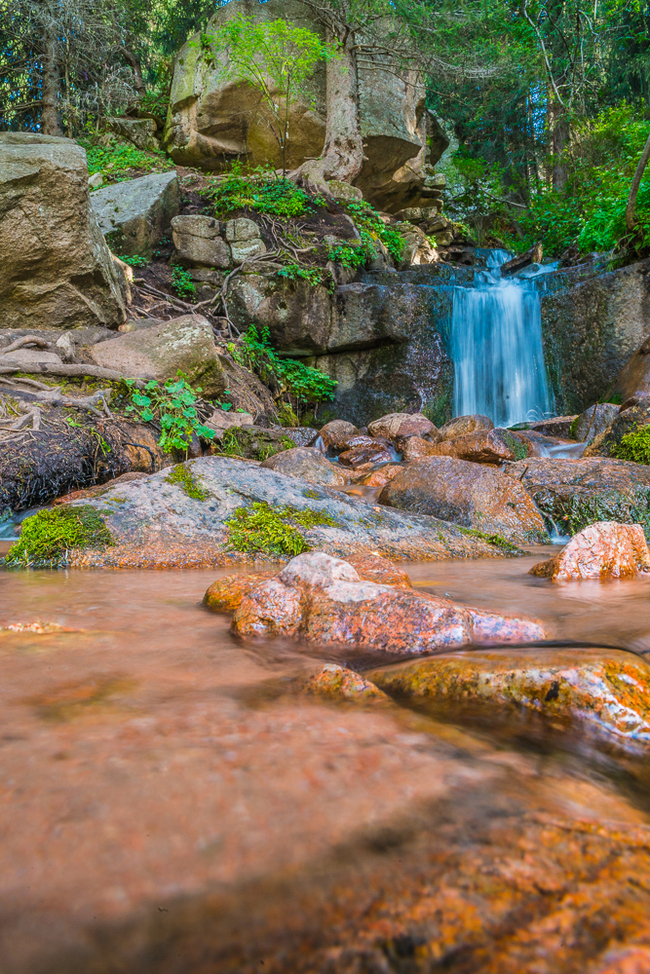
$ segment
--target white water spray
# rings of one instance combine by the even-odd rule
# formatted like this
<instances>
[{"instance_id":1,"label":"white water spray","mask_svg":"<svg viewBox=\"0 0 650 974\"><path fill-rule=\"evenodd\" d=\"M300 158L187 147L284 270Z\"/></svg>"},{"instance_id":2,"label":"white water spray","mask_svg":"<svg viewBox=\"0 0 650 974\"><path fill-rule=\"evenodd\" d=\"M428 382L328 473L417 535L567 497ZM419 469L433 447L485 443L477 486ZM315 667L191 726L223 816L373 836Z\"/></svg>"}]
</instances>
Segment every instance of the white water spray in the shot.
<instances>
[{"instance_id":1,"label":"white water spray","mask_svg":"<svg viewBox=\"0 0 650 974\"><path fill-rule=\"evenodd\" d=\"M493 251L488 258L488 270L476 273L473 287L454 287L451 335L451 349L455 370L454 415L482 414L490 417L497 426L511 426L518 423L542 418L552 410L552 404L547 382L542 345L540 297L535 285L526 278L501 279L499 266L512 256L505 251Z\"/></svg>"}]
</instances>

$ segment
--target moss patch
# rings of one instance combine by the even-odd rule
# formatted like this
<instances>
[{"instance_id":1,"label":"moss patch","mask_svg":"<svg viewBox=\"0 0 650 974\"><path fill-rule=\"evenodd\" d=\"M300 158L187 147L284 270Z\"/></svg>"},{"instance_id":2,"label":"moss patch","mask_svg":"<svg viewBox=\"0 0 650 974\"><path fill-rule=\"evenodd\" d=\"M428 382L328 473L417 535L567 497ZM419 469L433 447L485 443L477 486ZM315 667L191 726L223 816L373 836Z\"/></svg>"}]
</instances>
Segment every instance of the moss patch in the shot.
<instances>
[{"instance_id":1,"label":"moss patch","mask_svg":"<svg viewBox=\"0 0 650 974\"><path fill-rule=\"evenodd\" d=\"M235 427L225 431L219 450L222 455L257 460L262 462L276 454L294 448L296 444L292 440L285 436L275 434L271 431L250 427Z\"/></svg>"},{"instance_id":2,"label":"moss patch","mask_svg":"<svg viewBox=\"0 0 650 974\"><path fill-rule=\"evenodd\" d=\"M173 468L165 479L167 483L173 484L179 487L189 498L200 501L205 501L210 496L209 492L196 481L190 466L183 464L179 464Z\"/></svg>"},{"instance_id":3,"label":"moss patch","mask_svg":"<svg viewBox=\"0 0 650 974\"><path fill-rule=\"evenodd\" d=\"M610 452L612 457L637 463L646 465L650 464L650 425L644 425L624 435L619 444L614 446Z\"/></svg>"},{"instance_id":4,"label":"moss patch","mask_svg":"<svg viewBox=\"0 0 650 974\"><path fill-rule=\"evenodd\" d=\"M505 429L501 431L502 437L510 450L514 453L516 462L517 461L524 459L528 456L528 449L527 445L509 431Z\"/></svg>"},{"instance_id":5,"label":"moss patch","mask_svg":"<svg viewBox=\"0 0 650 974\"><path fill-rule=\"evenodd\" d=\"M460 530L463 534L478 538L500 549L505 553L515 556L521 556L525 553L519 547L498 534L488 534L475 529L460 527Z\"/></svg>"},{"instance_id":6,"label":"moss patch","mask_svg":"<svg viewBox=\"0 0 650 974\"><path fill-rule=\"evenodd\" d=\"M293 508L272 508L265 502L254 502L250 508L239 507L225 524L228 530L228 546L232 549L244 553L277 556L287 555L294 556L309 550L310 546L299 529L301 527L307 530L319 525L336 526L335 520L324 511L299 511Z\"/></svg>"},{"instance_id":7,"label":"moss patch","mask_svg":"<svg viewBox=\"0 0 650 974\"><path fill-rule=\"evenodd\" d=\"M98 512L90 505L76 507L63 507L43 510L24 520L20 539L9 550L6 560L6 565L12 567L46 567L53 568L65 565L72 550L89 548L98 549L114 544L113 537Z\"/></svg>"}]
</instances>

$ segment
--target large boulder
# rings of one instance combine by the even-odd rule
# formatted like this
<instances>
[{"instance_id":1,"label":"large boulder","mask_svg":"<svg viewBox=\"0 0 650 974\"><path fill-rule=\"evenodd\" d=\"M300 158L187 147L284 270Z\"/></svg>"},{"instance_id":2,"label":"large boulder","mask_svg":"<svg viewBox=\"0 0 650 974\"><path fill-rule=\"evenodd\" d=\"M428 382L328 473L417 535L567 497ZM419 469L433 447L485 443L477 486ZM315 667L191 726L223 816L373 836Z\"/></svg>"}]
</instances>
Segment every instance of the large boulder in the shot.
<instances>
[{"instance_id":1,"label":"large boulder","mask_svg":"<svg viewBox=\"0 0 650 974\"><path fill-rule=\"evenodd\" d=\"M512 461L526 457L532 449L527 440L506 429L497 428L489 430L482 429L458 436L453 439L447 438L430 449L431 455L448 456L473 462L500 466L507 461Z\"/></svg>"},{"instance_id":2,"label":"large boulder","mask_svg":"<svg viewBox=\"0 0 650 974\"><path fill-rule=\"evenodd\" d=\"M186 462L175 473L155 475L121 487L89 502L104 516L117 544L100 552L76 552L69 561L78 566L151 567L208 567L269 559L270 552L282 558L281 549L273 548L279 533L286 542L285 549L305 545L338 556L375 553L398 559L435 560L457 557L503 557L503 548L483 538L472 536L455 526L430 517L420 517L377 507L343 493L240 460L214 456ZM241 520L244 510L262 522L256 535ZM244 544L231 543L232 522L245 525L239 535Z\"/></svg>"},{"instance_id":3,"label":"large boulder","mask_svg":"<svg viewBox=\"0 0 650 974\"><path fill-rule=\"evenodd\" d=\"M516 544L543 542L548 539L542 517L523 487L500 471L487 466L447 457L432 457L410 463L384 487L379 497L379 503L414 513L431 515L489 535L496 535Z\"/></svg>"},{"instance_id":4,"label":"large boulder","mask_svg":"<svg viewBox=\"0 0 650 974\"><path fill-rule=\"evenodd\" d=\"M536 649L534 654L507 649L484 650L480 652L466 651L429 660L404 663L386 669L370 671L366 677L390 695L417 708L437 714L454 712L458 717L460 707L472 720L481 720L494 727L507 724L520 730L532 729L536 717L546 719L549 729L565 731L578 727L585 735L615 743L624 749L650 745L650 667L646 661L628 652L573 647L569 649Z\"/></svg>"},{"instance_id":5,"label":"large boulder","mask_svg":"<svg viewBox=\"0 0 650 974\"><path fill-rule=\"evenodd\" d=\"M185 315L144 330L125 334L115 339L93 346L89 351L90 358L99 366L121 372L128 377L152 378L161 381L176 377L179 371L185 375L192 386L201 389L204 398L211 399L220 396L226 388L224 372L216 350L211 324L199 315Z\"/></svg>"},{"instance_id":6,"label":"large boulder","mask_svg":"<svg viewBox=\"0 0 650 974\"><path fill-rule=\"evenodd\" d=\"M165 173L155 173L113 184L97 190L91 194L91 202L101 230L114 253L126 255L139 255L150 259L154 249L169 232L172 219L178 214L180 207L179 185L176 170Z\"/></svg>"},{"instance_id":7,"label":"large boulder","mask_svg":"<svg viewBox=\"0 0 650 974\"><path fill-rule=\"evenodd\" d=\"M123 271L110 253L98 225L89 197L87 164L84 150L72 140L33 133L2 132L0 136L0 267L0 328L54 328L97 325L115 329L126 320L126 283Z\"/></svg>"},{"instance_id":8,"label":"large boulder","mask_svg":"<svg viewBox=\"0 0 650 974\"><path fill-rule=\"evenodd\" d=\"M633 397L642 397L650 395L650 337L647 337L638 350L632 354L615 379L613 384L608 391L611 398L617 397L622 403Z\"/></svg>"},{"instance_id":9,"label":"large boulder","mask_svg":"<svg viewBox=\"0 0 650 974\"><path fill-rule=\"evenodd\" d=\"M544 631L538 624L522 619L504 617L458 605L448 599L422 594L401 585L395 586L364 580L350 563L321 553L307 553L295 558L277 575L263 581L243 597L233 617L232 629L239 636L275 636L297 638L320 645L334 643L397 654L432 653L446 647L494 641L505 642L526 642L544 638Z\"/></svg>"},{"instance_id":10,"label":"large boulder","mask_svg":"<svg viewBox=\"0 0 650 974\"><path fill-rule=\"evenodd\" d=\"M532 568L528 574L559 580L594 578L612 578L631 577L650 571L650 552L641 526L637 524L632 525L613 522L597 522L582 530L553 558Z\"/></svg>"},{"instance_id":11,"label":"large boulder","mask_svg":"<svg viewBox=\"0 0 650 974\"><path fill-rule=\"evenodd\" d=\"M282 165L282 158L269 121L268 112L258 90L236 76L224 76L225 53L209 60L197 34L184 45L175 60L165 144L175 162L216 172L233 159L245 157L254 165L271 163L276 168ZM393 213L408 205L418 205L425 187L426 167L437 162L448 143L425 108L425 90L414 73L397 74L376 61L367 65L359 63L360 118L366 159L356 184L374 205ZM326 123L324 65L320 65L289 107L288 166L293 169L309 158L318 157L323 149ZM292 24L324 36L323 28L306 5L296 0L271 0L263 5L250 0L236 0L217 10L202 34L215 34L223 23L241 14L260 23L285 18ZM271 90L271 96L281 100L282 93Z\"/></svg>"},{"instance_id":12,"label":"large boulder","mask_svg":"<svg viewBox=\"0 0 650 974\"><path fill-rule=\"evenodd\" d=\"M578 441L590 444L612 424L619 414L619 406L612 403L599 403L590 407L579 416L571 426L571 436Z\"/></svg>"},{"instance_id":13,"label":"large boulder","mask_svg":"<svg viewBox=\"0 0 650 974\"><path fill-rule=\"evenodd\" d=\"M557 459L531 457L508 466L504 475L524 486L549 524L565 535L572 535L591 524L601 521L616 521L622 523L641 523L650 538L650 467L625 461L601 458Z\"/></svg>"}]
</instances>

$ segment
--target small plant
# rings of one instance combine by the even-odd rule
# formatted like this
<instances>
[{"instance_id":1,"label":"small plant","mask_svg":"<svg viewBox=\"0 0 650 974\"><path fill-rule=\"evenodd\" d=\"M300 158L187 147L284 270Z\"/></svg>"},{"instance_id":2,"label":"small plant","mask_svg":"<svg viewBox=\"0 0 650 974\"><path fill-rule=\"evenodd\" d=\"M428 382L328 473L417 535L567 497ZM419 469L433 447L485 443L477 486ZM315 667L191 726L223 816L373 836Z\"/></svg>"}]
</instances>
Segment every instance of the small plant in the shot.
<instances>
[{"instance_id":1,"label":"small plant","mask_svg":"<svg viewBox=\"0 0 650 974\"><path fill-rule=\"evenodd\" d=\"M346 244L340 244L330 249L327 255L328 259L340 264L345 267L353 268L364 267L368 262L371 256L369 252L368 247L363 245L354 247Z\"/></svg>"},{"instance_id":2,"label":"small plant","mask_svg":"<svg viewBox=\"0 0 650 974\"><path fill-rule=\"evenodd\" d=\"M31 568L36 567L56 568L66 564L71 550L88 548L97 549L113 545L113 537L98 512L90 505L77 507L61 507L41 510L23 522L20 538L9 550L6 560L7 566Z\"/></svg>"},{"instance_id":3,"label":"small plant","mask_svg":"<svg viewBox=\"0 0 650 974\"><path fill-rule=\"evenodd\" d=\"M288 264L277 271L278 276L291 281L301 280L305 280L310 286L315 287L324 283L326 275L322 269L314 267L308 268L301 265L297 264Z\"/></svg>"},{"instance_id":4,"label":"small plant","mask_svg":"<svg viewBox=\"0 0 650 974\"><path fill-rule=\"evenodd\" d=\"M133 145L124 143L115 138L110 140L109 145L98 145L86 139L78 140L86 151L89 176L100 171L107 177L117 182L132 178L135 172L164 172L169 170L170 162L164 153L156 151L144 152Z\"/></svg>"},{"instance_id":5,"label":"small plant","mask_svg":"<svg viewBox=\"0 0 650 974\"><path fill-rule=\"evenodd\" d=\"M144 422L157 421L161 426L160 445L164 452L170 453L174 450L187 451L194 435L212 441L216 435L214 430L202 424L196 407L197 395L201 390L193 390L184 378L180 376L177 380L169 379L162 386L155 380L148 381L143 391L136 390L134 380L128 379L123 380L131 402L124 408L126 413L134 413Z\"/></svg>"},{"instance_id":6,"label":"small plant","mask_svg":"<svg viewBox=\"0 0 650 974\"><path fill-rule=\"evenodd\" d=\"M172 286L176 292L182 297L189 297L195 295L197 290L196 286L192 280L191 272L175 265L172 270Z\"/></svg>"},{"instance_id":7,"label":"small plant","mask_svg":"<svg viewBox=\"0 0 650 974\"><path fill-rule=\"evenodd\" d=\"M150 261L145 257L137 255L119 255L119 259L130 266L137 267L144 267L149 265Z\"/></svg>"},{"instance_id":8,"label":"small plant","mask_svg":"<svg viewBox=\"0 0 650 974\"><path fill-rule=\"evenodd\" d=\"M194 477L191 467L186 464L179 464L171 469L171 471L165 479L167 483L177 485L189 498L200 501L205 501L210 495L208 491L198 483Z\"/></svg>"},{"instance_id":9,"label":"small plant","mask_svg":"<svg viewBox=\"0 0 650 974\"><path fill-rule=\"evenodd\" d=\"M242 163L234 162L227 176L205 192L213 199L216 216L223 217L237 210L244 209L284 218L298 217L313 212L317 206L323 205L324 201L313 197L288 179L278 177L274 171L261 166L254 169L247 169Z\"/></svg>"},{"instance_id":10,"label":"small plant","mask_svg":"<svg viewBox=\"0 0 650 974\"><path fill-rule=\"evenodd\" d=\"M273 377L282 386L300 403L317 402L332 399L337 382L319 370L305 365L297 360L281 358L271 345L269 329L265 327L260 331L252 324L243 336L243 354L249 367L257 371L263 380L268 381Z\"/></svg>"},{"instance_id":11,"label":"small plant","mask_svg":"<svg viewBox=\"0 0 650 974\"><path fill-rule=\"evenodd\" d=\"M624 435L619 444L611 450L611 455L615 458L646 465L650 465L650 425L644 425Z\"/></svg>"},{"instance_id":12,"label":"small plant","mask_svg":"<svg viewBox=\"0 0 650 974\"><path fill-rule=\"evenodd\" d=\"M263 462L278 453L291 449L295 446L294 442L286 436L276 440L264 431L252 430L248 427L234 427L225 431L218 450L222 455L230 457L242 457Z\"/></svg>"},{"instance_id":13,"label":"small plant","mask_svg":"<svg viewBox=\"0 0 650 974\"><path fill-rule=\"evenodd\" d=\"M311 548L298 529L299 526L308 530L318 525L326 525L335 526L336 522L324 512L298 511L290 507L282 508L272 508L265 502L254 502L250 508L239 507L225 524L228 530L228 544L230 548L244 553L255 554L263 553L272 556L295 556Z\"/></svg>"},{"instance_id":14,"label":"small plant","mask_svg":"<svg viewBox=\"0 0 650 974\"><path fill-rule=\"evenodd\" d=\"M395 261L401 261L404 248L404 242L400 232L386 225L375 208L365 200L349 200L341 203L352 219L360 234L362 244L367 250L367 255L376 256L375 242L380 239Z\"/></svg>"}]
</instances>

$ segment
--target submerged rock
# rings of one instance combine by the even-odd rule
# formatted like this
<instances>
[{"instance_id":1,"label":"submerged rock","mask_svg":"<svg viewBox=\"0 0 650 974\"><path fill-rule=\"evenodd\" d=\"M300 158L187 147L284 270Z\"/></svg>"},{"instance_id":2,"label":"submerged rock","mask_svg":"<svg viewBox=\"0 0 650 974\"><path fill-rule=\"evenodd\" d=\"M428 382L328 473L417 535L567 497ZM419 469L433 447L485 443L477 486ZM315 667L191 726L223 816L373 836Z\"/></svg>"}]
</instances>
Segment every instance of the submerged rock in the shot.
<instances>
[{"instance_id":1,"label":"submerged rock","mask_svg":"<svg viewBox=\"0 0 650 974\"><path fill-rule=\"evenodd\" d=\"M548 561L539 564L530 569L530 574L555 580L595 578L613 578L632 577L650 571L650 552L641 526L608 522L600 522L591 525L575 535L559 554Z\"/></svg>"},{"instance_id":2,"label":"submerged rock","mask_svg":"<svg viewBox=\"0 0 650 974\"><path fill-rule=\"evenodd\" d=\"M641 658L628 652L577 647L572 649L538 648L532 653L510 649L490 649L477 652L463 651L429 660L409 662L368 672L365 677L390 695L404 702L434 713L472 713L474 717L492 722L511 722L519 716L523 726L530 712L545 716L556 728L577 725L589 735L613 740L621 745L650 744L650 666Z\"/></svg>"},{"instance_id":3,"label":"submerged rock","mask_svg":"<svg viewBox=\"0 0 650 974\"><path fill-rule=\"evenodd\" d=\"M350 474L345 470L331 462L318 450L311 448L297 447L277 454L264 461L262 466L288 476L297 477L310 482L333 487L341 487L350 483Z\"/></svg>"},{"instance_id":4,"label":"submerged rock","mask_svg":"<svg viewBox=\"0 0 650 974\"><path fill-rule=\"evenodd\" d=\"M603 521L615 521L621 523L641 523L648 537L650 530L650 467L621 460L591 457L579 459L531 458L509 465L505 472L506 476L522 484L546 519L562 533L572 535L592 523Z\"/></svg>"},{"instance_id":5,"label":"submerged rock","mask_svg":"<svg viewBox=\"0 0 650 974\"><path fill-rule=\"evenodd\" d=\"M104 517L115 538L117 545L103 552L72 553L71 563L79 567L105 566L126 567L207 567L280 557L285 558L295 553L295 544L317 548L339 556L374 553L397 559L432 560L454 557L503 557L503 548L433 517L418 517L352 499L340 491L323 487L240 460L214 456L194 460L136 482L118 486L91 502ZM269 526L252 535L245 528L240 534L245 543L236 548L230 542L230 523L244 511L255 512L254 504L258 504L261 521ZM289 548L273 548L278 527Z\"/></svg>"},{"instance_id":6,"label":"submerged rock","mask_svg":"<svg viewBox=\"0 0 650 974\"><path fill-rule=\"evenodd\" d=\"M380 584L364 580L350 563L318 552L297 556L277 575L262 582L243 597L232 619L232 631L241 636L265 636L299 638L315 644L346 644L391 653L431 653L447 646L462 646L474 642L525 642L544 638L544 631L539 624L523 619L506 617L458 605L450 600L419 593L410 588Z\"/></svg>"},{"instance_id":7,"label":"submerged rock","mask_svg":"<svg viewBox=\"0 0 650 974\"><path fill-rule=\"evenodd\" d=\"M542 517L523 487L515 480L489 466L446 457L432 457L409 464L386 485L379 498L381 504L420 514L429 514L465 527L501 537L517 544L548 540Z\"/></svg>"}]
</instances>

